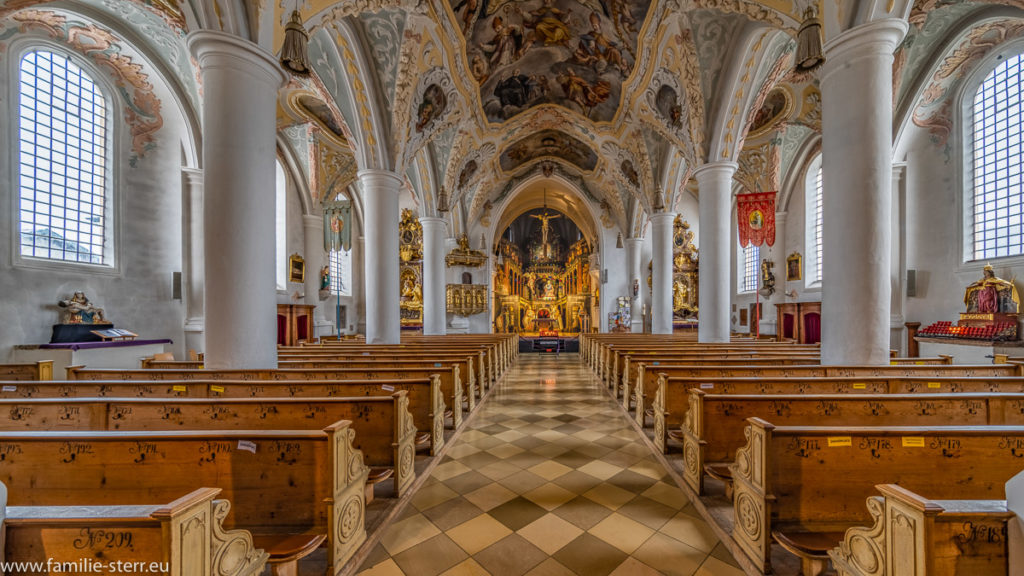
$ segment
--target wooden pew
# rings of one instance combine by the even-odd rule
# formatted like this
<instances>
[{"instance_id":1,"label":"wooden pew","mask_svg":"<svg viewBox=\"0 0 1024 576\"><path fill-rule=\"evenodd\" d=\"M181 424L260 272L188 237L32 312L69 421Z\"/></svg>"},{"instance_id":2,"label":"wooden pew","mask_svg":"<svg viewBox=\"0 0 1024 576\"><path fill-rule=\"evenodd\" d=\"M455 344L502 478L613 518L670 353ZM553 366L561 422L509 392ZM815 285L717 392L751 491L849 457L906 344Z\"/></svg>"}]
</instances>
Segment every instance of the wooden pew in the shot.
<instances>
[{"instance_id":1,"label":"wooden pew","mask_svg":"<svg viewBox=\"0 0 1024 576\"><path fill-rule=\"evenodd\" d=\"M734 461L736 451L746 443L743 432L747 419L757 416L778 425L876 426L896 423L909 426L975 425L1024 425L1024 393L866 394L709 394L700 389L689 388L689 409L683 419L681 439L683 443L683 477L687 485L699 495L703 495L705 472L719 479L731 482L725 468Z\"/></svg>"},{"instance_id":2,"label":"wooden pew","mask_svg":"<svg viewBox=\"0 0 1024 576\"><path fill-rule=\"evenodd\" d=\"M809 364L818 364L821 351L816 347L804 347L771 343L765 344L738 345L734 344L718 345L711 344L699 345L669 346L621 347L611 346L606 349L606 360L602 374L605 383L610 387L615 387L626 370L626 361L631 358L634 362L645 359L660 360L664 363L671 363L670 358L678 358L681 365L691 360L702 360L710 357L733 358L779 357L806 358Z\"/></svg>"},{"instance_id":3,"label":"wooden pew","mask_svg":"<svg viewBox=\"0 0 1024 576\"><path fill-rule=\"evenodd\" d=\"M660 365L648 368L642 365L638 367L635 389L631 396L637 407L637 421L644 425L642 406L656 395L661 373L670 380L677 378L700 378L705 383L712 383L719 378L757 378L840 377L903 376L908 377L917 376L923 378L946 375L971 377L1012 376L1024 376L1020 368L1010 365L918 365L862 366L832 366L778 365L762 364L758 365L728 364L720 363L714 366ZM685 406L686 396L685 390L680 396Z\"/></svg>"},{"instance_id":4,"label":"wooden pew","mask_svg":"<svg viewBox=\"0 0 1024 576\"><path fill-rule=\"evenodd\" d=\"M458 366L421 368L411 368L395 366L384 369L250 369L224 370L151 370L97 369L89 369L79 366L69 366L67 370L69 380L129 380L148 381L175 380L245 380L249 381L298 380L322 381L427 379L437 375L445 401L452 408L453 427L458 428L462 422L462 385Z\"/></svg>"},{"instance_id":5,"label":"wooden pew","mask_svg":"<svg viewBox=\"0 0 1024 576\"><path fill-rule=\"evenodd\" d=\"M655 396L653 408L655 436L654 444L665 453L667 447L666 437L667 431L682 427L690 405L690 389L697 389L718 394L891 394L956 393L970 392L981 393L1024 393L1024 378L1014 377L917 376L867 377L766 377L757 378L738 378L718 379L696 378L671 378L659 383Z\"/></svg>"},{"instance_id":6,"label":"wooden pew","mask_svg":"<svg viewBox=\"0 0 1024 576\"><path fill-rule=\"evenodd\" d=\"M319 430L339 420L349 420L355 433L353 448L362 452L364 463L371 467L371 480L378 481L393 475L396 496L402 497L415 478L414 463L416 430L409 412L407 392L403 390L388 396L301 398L58 398L0 399L0 431L38 430L57 431L86 431L241 430Z\"/></svg>"},{"instance_id":7,"label":"wooden pew","mask_svg":"<svg viewBox=\"0 0 1024 576\"><path fill-rule=\"evenodd\" d=\"M321 431L273 431L51 432L0 432L0 480L8 485L11 504L21 506L142 505L165 501L197 485L218 485L232 505L223 520L226 527L251 531L255 546L268 552L278 574L293 574L297 561L327 541L329 575L337 575L366 538L364 488L369 470L363 463L362 454L351 446L354 434L348 421L339 421Z\"/></svg>"},{"instance_id":8,"label":"wooden pew","mask_svg":"<svg viewBox=\"0 0 1024 576\"><path fill-rule=\"evenodd\" d=\"M401 355L413 359L429 359L435 355L447 355L455 352L468 354L483 353L483 362L478 373L484 386L496 382L508 364L503 348L495 344L473 344L460 346L456 344L438 345L413 344L381 345L351 344L329 342L320 344L306 343L301 347L279 348L279 354L284 355L295 353L306 354L316 352L325 352L348 356L365 354L374 356Z\"/></svg>"},{"instance_id":9,"label":"wooden pew","mask_svg":"<svg viewBox=\"0 0 1024 576\"><path fill-rule=\"evenodd\" d=\"M1009 566L1008 523L1015 515L1007 509L1006 500L932 500L894 484L884 484L874 487L881 495L867 498L867 508L874 522L872 526L850 528L845 534L843 541L828 554L840 576L1007 576Z\"/></svg>"},{"instance_id":10,"label":"wooden pew","mask_svg":"<svg viewBox=\"0 0 1024 576\"><path fill-rule=\"evenodd\" d=\"M7 364L0 364L0 380L8 380L21 381L30 380L41 381L53 379L53 360L46 360L33 363Z\"/></svg>"},{"instance_id":11,"label":"wooden pew","mask_svg":"<svg viewBox=\"0 0 1024 576\"><path fill-rule=\"evenodd\" d=\"M770 550L773 539L790 552L798 555L808 576L816 576L814 568L843 537L845 530L871 521L863 505L876 484L891 483L939 499L996 499L1002 496L1005 482L1020 471L1024 454L1024 426L889 427L780 427L758 418L750 418L744 433L749 441L737 453L731 469L735 482L733 539L752 564L766 573L771 570Z\"/></svg>"},{"instance_id":12,"label":"wooden pew","mask_svg":"<svg viewBox=\"0 0 1024 576\"><path fill-rule=\"evenodd\" d=\"M46 398L257 398L261 399L378 396L388 397L399 390L407 393L409 411L412 415L414 427L430 432L431 454L437 454L444 445L444 419L445 406L438 376L429 379L328 381L307 381L164 380L66 381L36 382L0 382L0 399Z\"/></svg>"},{"instance_id":13,"label":"wooden pew","mask_svg":"<svg viewBox=\"0 0 1024 576\"><path fill-rule=\"evenodd\" d=\"M89 506L7 506L3 527L3 561L7 563L39 563L44 571L6 571L9 576L28 574L65 575L72 572L89 573L95 569L102 573L110 573L126 564L133 569L116 571L184 576L260 576L270 554L254 546L252 536L245 530L226 530L222 523L230 508L230 501L217 498L222 490L214 488L201 488L166 504ZM5 502L8 497L4 488L2 497Z\"/></svg>"}]
</instances>

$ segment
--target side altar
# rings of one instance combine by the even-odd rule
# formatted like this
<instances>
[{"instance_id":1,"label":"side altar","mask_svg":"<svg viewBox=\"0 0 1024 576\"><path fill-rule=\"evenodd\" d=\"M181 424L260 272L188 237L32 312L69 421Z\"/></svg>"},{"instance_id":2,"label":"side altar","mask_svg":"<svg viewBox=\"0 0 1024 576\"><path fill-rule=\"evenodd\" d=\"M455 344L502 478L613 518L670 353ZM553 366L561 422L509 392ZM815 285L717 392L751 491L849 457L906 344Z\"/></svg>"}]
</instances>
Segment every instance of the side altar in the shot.
<instances>
[{"instance_id":1,"label":"side altar","mask_svg":"<svg viewBox=\"0 0 1024 576\"><path fill-rule=\"evenodd\" d=\"M940 321L932 324L919 331L915 340L919 343L921 354L927 356L946 354L953 356L955 363L989 363L994 355L1001 354L1016 356L1024 352L1024 343L1020 339L1020 295L1015 283L996 277L992 265L985 265L983 277L966 288L964 296L965 312L961 312L955 325L950 321Z\"/></svg>"}]
</instances>

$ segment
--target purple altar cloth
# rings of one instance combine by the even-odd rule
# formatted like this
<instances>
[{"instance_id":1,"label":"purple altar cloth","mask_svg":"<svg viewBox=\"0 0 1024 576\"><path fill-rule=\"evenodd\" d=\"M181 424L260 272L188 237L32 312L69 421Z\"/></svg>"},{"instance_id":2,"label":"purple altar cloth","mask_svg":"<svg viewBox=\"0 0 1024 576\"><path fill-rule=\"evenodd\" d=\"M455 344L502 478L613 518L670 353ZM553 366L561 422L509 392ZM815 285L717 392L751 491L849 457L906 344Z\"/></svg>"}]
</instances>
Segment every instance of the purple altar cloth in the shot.
<instances>
[{"instance_id":1,"label":"purple altar cloth","mask_svg":"<svg viewBox=\"0 0 1024 576\"><path fill-rule=\"evenodd\" d=\"M154 344L169 344L173 343L171 339L137 340L125 340L97 342L59 343L39 345L38 349L69 349L73 351L88 349L127 347Z\"/></svg>"}]
</instances>

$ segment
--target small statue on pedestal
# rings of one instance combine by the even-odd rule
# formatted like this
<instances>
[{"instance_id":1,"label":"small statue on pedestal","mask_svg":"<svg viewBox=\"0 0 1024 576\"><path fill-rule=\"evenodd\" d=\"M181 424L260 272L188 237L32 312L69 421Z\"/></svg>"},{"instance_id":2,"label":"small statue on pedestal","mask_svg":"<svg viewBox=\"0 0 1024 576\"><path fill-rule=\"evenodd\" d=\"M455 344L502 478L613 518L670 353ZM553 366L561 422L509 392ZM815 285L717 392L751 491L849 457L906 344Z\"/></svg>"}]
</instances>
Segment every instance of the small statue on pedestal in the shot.
<instances>
[{"instance_id":1,"label":"small statue on pedestal","mask_svg":"<svg viewBox=\"0 0 1024 576\"><path fill-rule=\"evenodd\" d=\"M78 291L69 300L62 300L58 302L59 306L66 309L63 324L102 324L107 323L103 309L93 305L84 294L84 292Z\"/></svg>"},{"instance_id":2,"label":"small statue on pedestal","mask_svg":"<svg viewBox=\"0 0 1024 576\"><path fill-rule=\"evenodd\" d=\"M1013 282L996 277L992 265L985 265L983 274L983 278L969 285L965 291L964 302L969 313L1015 313L1019 312L1020 298L1017 288Z\"/></svg>"}]
</instances>

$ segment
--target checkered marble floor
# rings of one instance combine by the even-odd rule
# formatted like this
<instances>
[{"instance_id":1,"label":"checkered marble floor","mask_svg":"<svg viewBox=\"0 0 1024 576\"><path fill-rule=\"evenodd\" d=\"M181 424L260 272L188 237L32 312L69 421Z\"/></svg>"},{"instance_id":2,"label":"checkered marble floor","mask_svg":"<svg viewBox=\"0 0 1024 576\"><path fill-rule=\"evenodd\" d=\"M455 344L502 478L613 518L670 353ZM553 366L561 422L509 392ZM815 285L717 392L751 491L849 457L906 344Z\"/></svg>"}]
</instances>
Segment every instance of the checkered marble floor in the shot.
<instances>
[{"instance_id":1,"label":"checkered marble floor","mask_svg":"<svg viewBox=\"0 0 1024 576\"><path fill-rule=\"evenodd\" d=\"M360 576L405 575L586 576L667 574L689 576L743 576L739 568L616 405L575 354L551 355L524 354L478 411L421 488L391 526L361 568Z\"/></svg>"}]
</instances>

